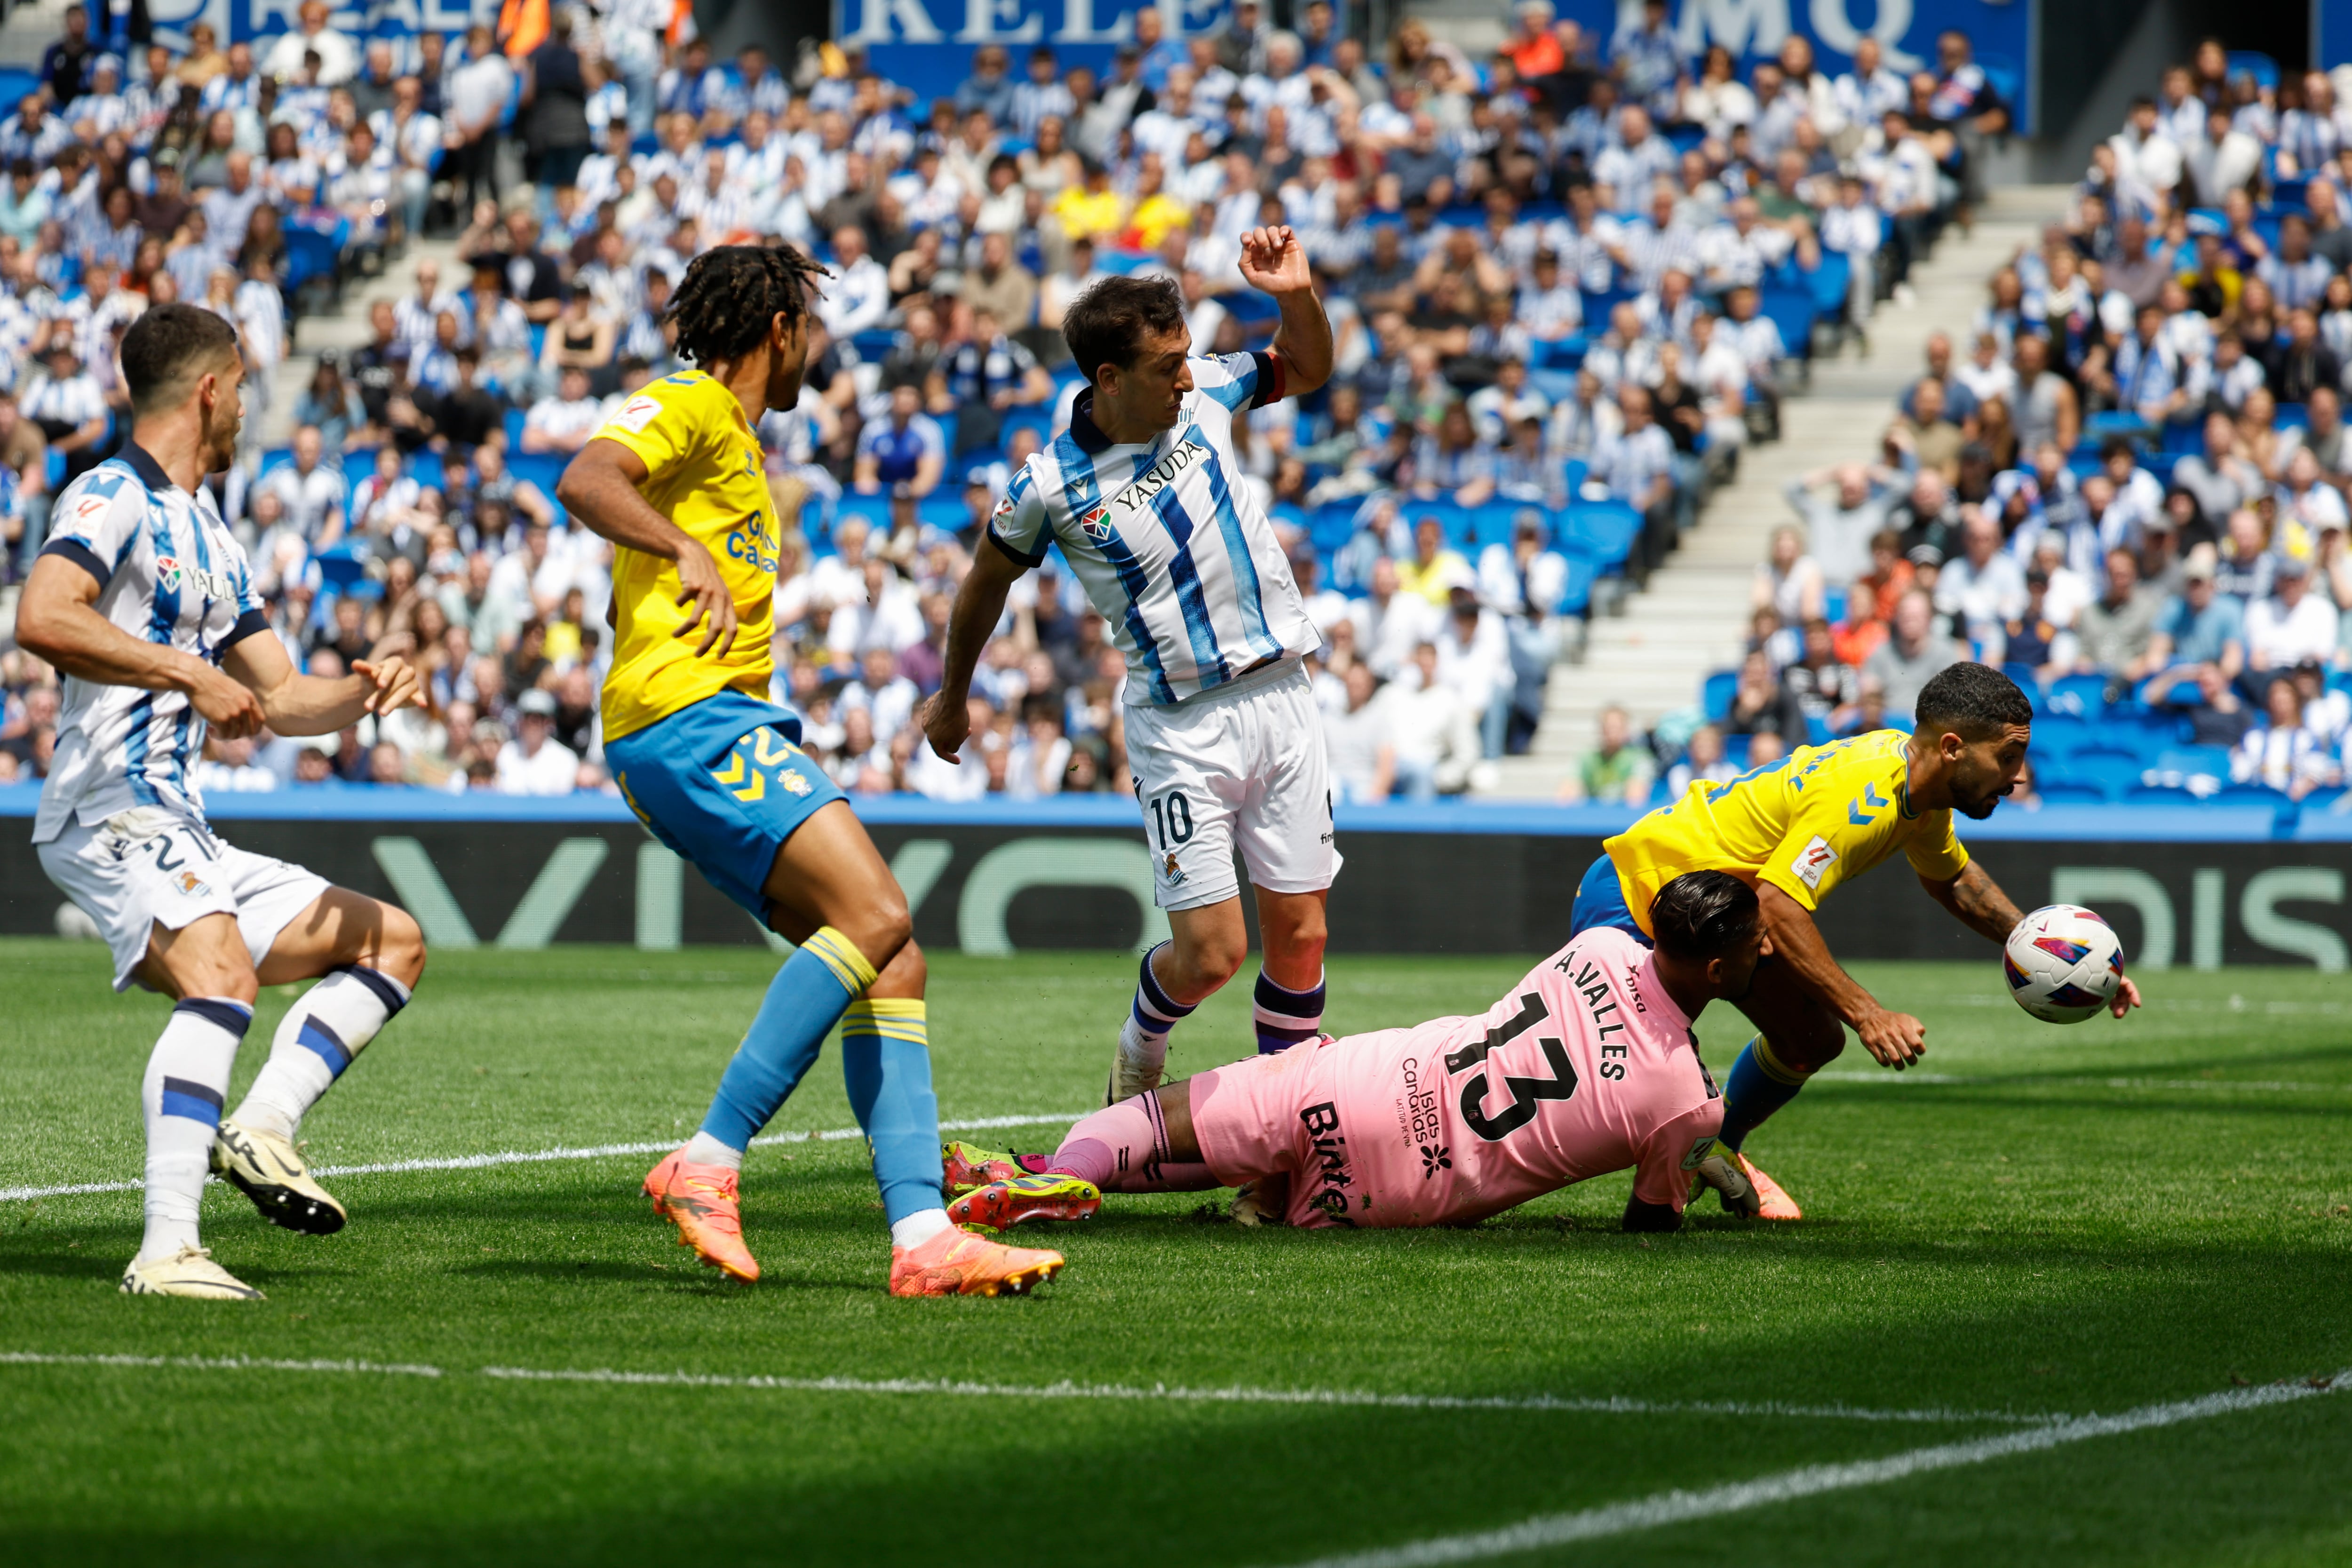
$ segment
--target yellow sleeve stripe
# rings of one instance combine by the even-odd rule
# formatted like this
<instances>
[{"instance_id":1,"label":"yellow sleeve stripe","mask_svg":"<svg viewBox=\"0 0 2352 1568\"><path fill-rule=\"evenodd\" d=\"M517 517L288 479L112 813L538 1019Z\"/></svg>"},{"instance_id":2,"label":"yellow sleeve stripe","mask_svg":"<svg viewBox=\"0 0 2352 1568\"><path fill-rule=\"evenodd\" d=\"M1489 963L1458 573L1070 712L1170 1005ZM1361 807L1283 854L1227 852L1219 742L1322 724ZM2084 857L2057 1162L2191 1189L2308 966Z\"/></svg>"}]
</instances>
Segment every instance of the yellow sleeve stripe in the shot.
<instances>
[{"instance_id":1,"label":"yellow sleeve stripe","mask_svg":"<svg viewBox=\"0 0 2352 1568\"><path fill-rule=\"evenodd\" d=\"M841 984L854 995L860 994L876 980L878 973L854 943L836 929L827 926L819 929L803 946L804 951L813 952L830 968Z\"/></svg>"}]
</instances>

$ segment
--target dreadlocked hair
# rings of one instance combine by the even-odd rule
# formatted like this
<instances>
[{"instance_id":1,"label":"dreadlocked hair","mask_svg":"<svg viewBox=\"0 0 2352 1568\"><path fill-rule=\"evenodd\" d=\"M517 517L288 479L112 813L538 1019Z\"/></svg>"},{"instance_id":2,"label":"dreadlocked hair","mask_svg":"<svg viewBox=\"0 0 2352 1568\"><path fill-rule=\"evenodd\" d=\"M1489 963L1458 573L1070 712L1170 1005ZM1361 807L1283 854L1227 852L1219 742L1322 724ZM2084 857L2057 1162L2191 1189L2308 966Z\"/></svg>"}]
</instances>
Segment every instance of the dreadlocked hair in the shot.
<instances>
[{"instance_id":1,"label":"dreadlocked hair","mask_svg":"<svg viewBox=\"0 0 2352 1568\"><path fill-rule=\"evenodd\" d=\"M691 260L667 310L665 319L677 329L677 351L681 357L702 366L751 353L764 340L776 315L791 321L809 313L809 290L831 272L798 249L781 244L774 246L735 245L714 247Z\"/></svg>"}]
</instances>

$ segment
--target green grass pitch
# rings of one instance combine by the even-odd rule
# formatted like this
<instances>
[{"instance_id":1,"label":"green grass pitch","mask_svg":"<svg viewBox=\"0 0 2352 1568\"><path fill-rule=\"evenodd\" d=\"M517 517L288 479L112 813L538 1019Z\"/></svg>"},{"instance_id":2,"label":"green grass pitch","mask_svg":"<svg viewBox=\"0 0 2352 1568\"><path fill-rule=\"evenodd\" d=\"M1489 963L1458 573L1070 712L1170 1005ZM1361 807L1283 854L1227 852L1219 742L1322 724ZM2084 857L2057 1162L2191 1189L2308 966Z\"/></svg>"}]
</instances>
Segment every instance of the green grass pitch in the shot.
<instances>
[{"instance_id":1,"label":"green grass pitch","mask_svg":"<svg viewBox=\"0 0 2352 1568\"><path fill-rule=\"evenodd\" d=\"M327 1240L273 1230L231 1189L207 1192L207 1240L270 1300L255 1308L121 1298L114 1283L138 1237L134 1192L0 1204L0 1561L1016 1563L1275 1568L2021 1430L2013 1417L2113 1412L2352 1368L2352 1047L2344 980L2290 970L2147 975L2148 1010L2126 1025L2040 1026L2007 1003L1991 957L1977 966L1872 966L1863 980L1929 1022L1929 1076L1895 1079L1850 1053L1750 1147L1809 1210L1799 1226L1741 1226L1706 1205L1681 1235L1637 1240L1616 1230L1629 1178L1603 1178L1465 1231L1349 1234L1246 1231L1199 1215L1200 1196L1112 1200L1096 1223L1057 1233L1071 1268L1034 1300L896 1302L884 1292L887 1238L858 1144L815 1142L755 1150L746 1173L747 1232L767 1278L742 1289L694 1268L636 1194L646 1155L341 1178L352 1225ZM1504 1558L1619 1564L2300 1563L2352 1561L2352 1398L2315 1396ZM346 1163L682 1138L692 1127L775 962L762 952L572 950L438 956L417 999L311 1119L313 1161ZM102 949L31 941L0 944L0 1188L120 1179L138 1170L137 1082L162 1004L107 993ZM1132 961L1106 955L933 960L932 1048L944 1117L1075 1111L1097 1095ZM1342 1033L1484 1007L1525 961L1339 958L1331 963L1329 1026ZM500 1379L487 1368L1127 1387L1124 1398ZM1637 1401L1620 1411L1202 1401L1148 1396L1160 1387ZM1236 984L1181 1030L1172 1068L1194 1071L1247 1050L1247 986ZM830 1050L776 1130L851 1125ZM441 1375L173 1363L184 1356L430 1365ZM250 1078L290 994L266 994L236 1080ZM1719 1076L1746 1031L1719 1006L1701 1032ZM165 1357L162 1365L34 1363L26 1355ZM1674 1407L1693 1401L1784 1407L1738 1415ZM1058 1127L977 1134L1035 1148ZM1873 1422L1851 1413L1923 1410L1950 1418Z\"/></svg>"}]
</instances>

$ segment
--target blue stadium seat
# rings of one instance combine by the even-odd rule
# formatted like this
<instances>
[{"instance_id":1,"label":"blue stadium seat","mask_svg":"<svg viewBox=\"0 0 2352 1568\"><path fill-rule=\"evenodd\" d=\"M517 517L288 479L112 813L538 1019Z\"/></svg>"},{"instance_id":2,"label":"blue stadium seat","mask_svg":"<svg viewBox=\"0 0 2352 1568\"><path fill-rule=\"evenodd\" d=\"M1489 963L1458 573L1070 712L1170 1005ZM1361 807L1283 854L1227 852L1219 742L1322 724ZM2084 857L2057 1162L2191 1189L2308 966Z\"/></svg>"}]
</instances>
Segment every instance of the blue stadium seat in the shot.
<instances>
[{"instance_id":1,"label":"blue stadium seat","mask_svg":"<svg viewBox=\"0 0 2352 1568\"><path fill-rule=\"evenodd\" d=\"M1528 386L1555 404L1573 400L1576 394L1577 374L1573 370L1552 368L1530 368L1528 372Z\"/></svg>"},{"instance_id":2,"label":"blue stadium seat","mask_svg":"<svg viewBox=\"0 0 2352 1568\"><path fill-rule=\"evenodd\" d=\"M2136 768L2146 767L2147 760L2139 750L2109 738L2106 731L2101 730L2090 742L2076 746L2068 755L2070 767L2090 763L2126 763Z\"/></svg>"},{"instance_id":3,"label":"blue stadium seat","mask_svg":"<svg viewBox=\"0 0 2352 1568\"><path fill-rule=\"evenodd\" d=\"M969 524L970 517L960 492L943 484L938 491L919 500L917 507L919 520L924 524L950 532L961 531Z\"/></svg>"},{"instance_id":4,"label":"blue stadium seat","mask_svg":"<svg viewBox=\"0 0 2352 1568\"><path fill-rule=\"evenodd\" d=\"M2275 89L2280 81L2281 68L2277 60L2268 54L2254 50L2230 50L2227 56L2228 71L2232 78L2242 73L2251 75L2258 86L2267 89Z\"/></svg>"},{"instance_id":5,"label":"blue stadium seat","mask_svg":"<svg viewBox=\"0 0 2352 1568\"><path fill-rule=\"evenodd\" d=\"M2307 405L2298 403L2282 403L2276 405L2274 426L2280 429L2293 428L2300 429L2308 427L2309 417Z\"/></svg>"},{"instance_id":6,"label":"blue stadium seat","mask_svg":"<svg viewBox=\"0 0 2352 1568\"><path fill-rule=\"evenodd\" d=\"M555 499L555 489L569 461L568 456L559 453L530 453L511 447L507 453L507 469L517 480L532 484L552 503Z\"/></svg>"},{"instance_id":7,"label":"blue stadium seat","mask_svg":"<svg viewBox=\"0 0 2352 1568\"><path fill-rule=\"evenodd\" d=\"M2284 794L2262 784L2234 783L2225 785L2210 798L2214 804L2233 805L2247 805L2257 804L2281 805L2291 804Z\"/></svg>"},{"instance_id":8,"label":"blue stadium seat","mask_svg":"<svg viewBox=\"0 0 2352 1568\"><path fill-rule=\"evenodd\" d=\"M2035 717L2032 733L2032 749L2043 756L2066 756L2080 747L2095 742L2096 728L2080 716L2069 714L2045 714Z\"/></svg>"},{"instance_id":9,"label":"blue stadium seat","mask_svg":"<svg viewBox=\"0 0 2352 1568\"><path fill-rule=\"evenodd\" d=\"M1591 587L1599 575L1596 564L1589 558L1578 552L1563 552L1562 556L1568 569L1559 603L1555 607L1558 614L1583 616L1590 607Z\"/></svg>"},{"instance_id":10,"label":"blue stadium seat","mask_svg":"<svg viewBox=\"0 0 2352 1568\"><path fill-rule=\"evenodd\" d=\"M313 558L320 572L321 584L330 594L343 594L366 577L365 563L344 546L339 545L321 552Z\"/></svg>"},{"instance_id":11,"label":"blue stadium seat","mask_svg":"<svg viewBox=\"0 0 2352 1568\"><path fill-rule=\"evenodd\" d=\"M2051 782L2039 786L2040 796L2045 804L2064 804L2107 805L2107 795L2102 788L2092 784L2080 784L2069 782Z\"/></svg>"},{"instance_id":12,"label":"blue stadium seat","mask_svg":"<svg viewBox=\"0 0 2352 1568\"><path fill-rule=\"evenodd\" d=\"M1555 540L1578 543L1606 570L1620 570L1643 526L1643 515L1627 502L1614 501L1578 501L1563 510L1555 525Z\"/></svg>"},{"instance_id":13,"label":"blue stadium seat","mask_svg":"<svg viewBox=\"0 0 2352 1568\"><path fill-rule=\"evenodd\" d=\"M1325 502L1316 509L1309 521L1309 534L1317 549L1326 553L1342 548L1355 533L1355 518L1361 502L1352 500Z\"/></svg>"},{"instance_id":14,"label":"blue stadium seat","mask_svg":"<svg viewBox=\"0 0 2352 1568\"><path fill-rule=\"evenodd\" d=\"M2199 797L2182 786L2160 783L2143 783L2126 791L2121 798L2125 804L2144 805L2162 805L2179 806L2193 805Z\"/></svg>"},{"instance_id":15,"label":"blue stadium seat","mask_svg":"<svg viewBox=\"0 0 2352 1568\"><path fill-rule=\"evenodd\" d=\"M2141 784L2145 768L2137 757L2080 756L2068 759L2062 769L2053 766L2050 772L2053 780L2082 785L2089 785L2101 789L2108 799L2119 799L2125 792Z\"/></svg>"},{"instance_id":16,"label":"blue stadium seat","mask_svg":"<svg viewBox=\"0 0 2352 1568\"><path fill-rule=\"evenodd\" d=\"M1617 303L1635 299L1637 293L1633 289L1612 289L1605 290L1580 290L1585 329L1588 334L1598 335L1608 331L1610 312Z\"/></svg>"},{"instance_id":17,"label":"blue stadium seat","mask_svg":"<svg viewBox=\"0 0 2352 1568\"><path fill-rule=\"evenodd\" d=\"M1768 283L1759 290L1759 313L1773 321L1780 332L1786 353L1794 358L1810 360L1811 353L1811 329L1817 312L1813 298L1809 290Z\"/></svg>"},{"instance_id":18,"label":"blue stadium seat","mask_svg":"<svg viewBox=\"0 0 2352 1568\"><path fill-rule=\"evenodd\" d=\"M1574 334L1565 338L1535 343L1532 369L1562 370L1572 371L1580 365L1588 350L1590 339L1582 334Z\"/></svg>"},{"instance_id":19,"label":"blue stadium seat","mask_svg":"<svg viewBox=\"0 0 2352 1568\"><path fill-rule=\"evenodd\" d=\"M851 517L863 519L872 525L886 530L889 529L891 499L886 491L868 494L852 490L845 490L835 504L835 524Z\"/></svg>"},{"instance_id":20,"label":"blue stadium seat","mask_svg":"<svg viewBox=\"0 0 2352 1568\"><path fill-rule=\"evenodd\" d=\"M1507 545L1514 540L1519 513L1531 510L1544 516L1544 510L1527 501L1490 500L1473 510L1470 515L1470 543L1480 549L1495 544Z\"/></svg>"},{"instance_id":21,"label":"blue stadium seat","mask_svg":"<svg viewBox=\"0 0 2352 1568\"><path fill-rule=\"evenodd\" d=\"M1852 279L1852 260L1843 252L1824 251L1819 266L1810 272L1798 271L1797 279L1813 298L1817 319L1843 321L1848 308Z\"/></svg>"},{"instance_id":22,"label":"blue stadium seat","mask_svg":"<svg viewBox=\"0 0 2352 1568\"><path fill-rule=\"evenodd\" d=\"M1713 672L1705 678L1702 692L1702 704L1709 722L1720 723L1727 717L1737 688L1738 675L1737 670L1726 669Z\"/></svg>"},{"instance_id":23,"label":"blue stadium seat","mask_svg":"<svg viewBox=\"0 0 2352 1568\"><path fill-rule=\"evenodd\" d=\"M2099 716L2105 705L2105 691L2107 677L2095 674L2064 676L2053 682L2045 700L2046 710L2053 714L2070 714L2091 717Z\"/></svg>"}]
</instances>

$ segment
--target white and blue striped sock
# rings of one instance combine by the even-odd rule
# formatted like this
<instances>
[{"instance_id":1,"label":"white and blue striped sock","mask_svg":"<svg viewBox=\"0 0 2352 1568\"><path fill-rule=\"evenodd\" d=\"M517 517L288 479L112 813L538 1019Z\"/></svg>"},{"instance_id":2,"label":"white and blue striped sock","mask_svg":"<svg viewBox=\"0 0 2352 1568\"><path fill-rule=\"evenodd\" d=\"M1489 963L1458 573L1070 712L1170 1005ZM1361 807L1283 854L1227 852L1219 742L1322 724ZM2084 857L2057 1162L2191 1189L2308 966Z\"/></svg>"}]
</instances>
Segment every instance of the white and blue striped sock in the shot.
<instances>
[{"instance_id":1,"label":"white and blue striped sock","mask_svg":"<svg viewBox=\"0 0 2352 1568\"><path fill-rule=\"evenodd\" d=\"M297 1135L303 1117L362 1049L411 997L407 987L379 971L355 963L332 971L314 984L284 1017L273 1038L272 1053L232 1116L239 1124L291 1140Z\"/></svg>"},{"instance_id":2,"label":"white and blue striped sock","mask_svg":"<svg viewBox=\"0 0 2352 1568\"><path fill-rule=\"evenodd\" d=\"M174 1258L183 1247L199 1247L198 1215L201 1195L236 1051L252 1020L251 1005L228 998L192 997L177 1002L148 1062L141 1093L146 1138L144 1199L145 1230L136 1261L144 1263Z\"/></svg>"},{"instance_id":3,"label":"white and blue striped sock","mask_svg":"<svg viewBox=\"0 0 2352 1568\"><path fill-rule=\"evenodd\" d=\"M1262 970L1255 986L1254 1020L1259 1055L1277 1053L1319 1035L1326 999L1326 984L1321 971L1312 989L1296 993L1276 983Z\"/></svg>"},{"instance_id":4,"label":"white and blue striped sock","mask_svg":"<svg viewBox=\"0 0 2352 1568\"><path fill-rule=\"evenodd\" d=\"M1168 1037L1174 1026L1193 1013L1197 1005L1178 1004L1168 995L1154 972L1153 962L1158 952L1173 944L1163 942L1144 955L1139 967L1139 983L1129 1018L1122 1027L1119 1047L1122 1058L1132 1068L1139 1068L1147 1079L1156 1081L1164 1068Z\"/></svg>"}]
</instances>

